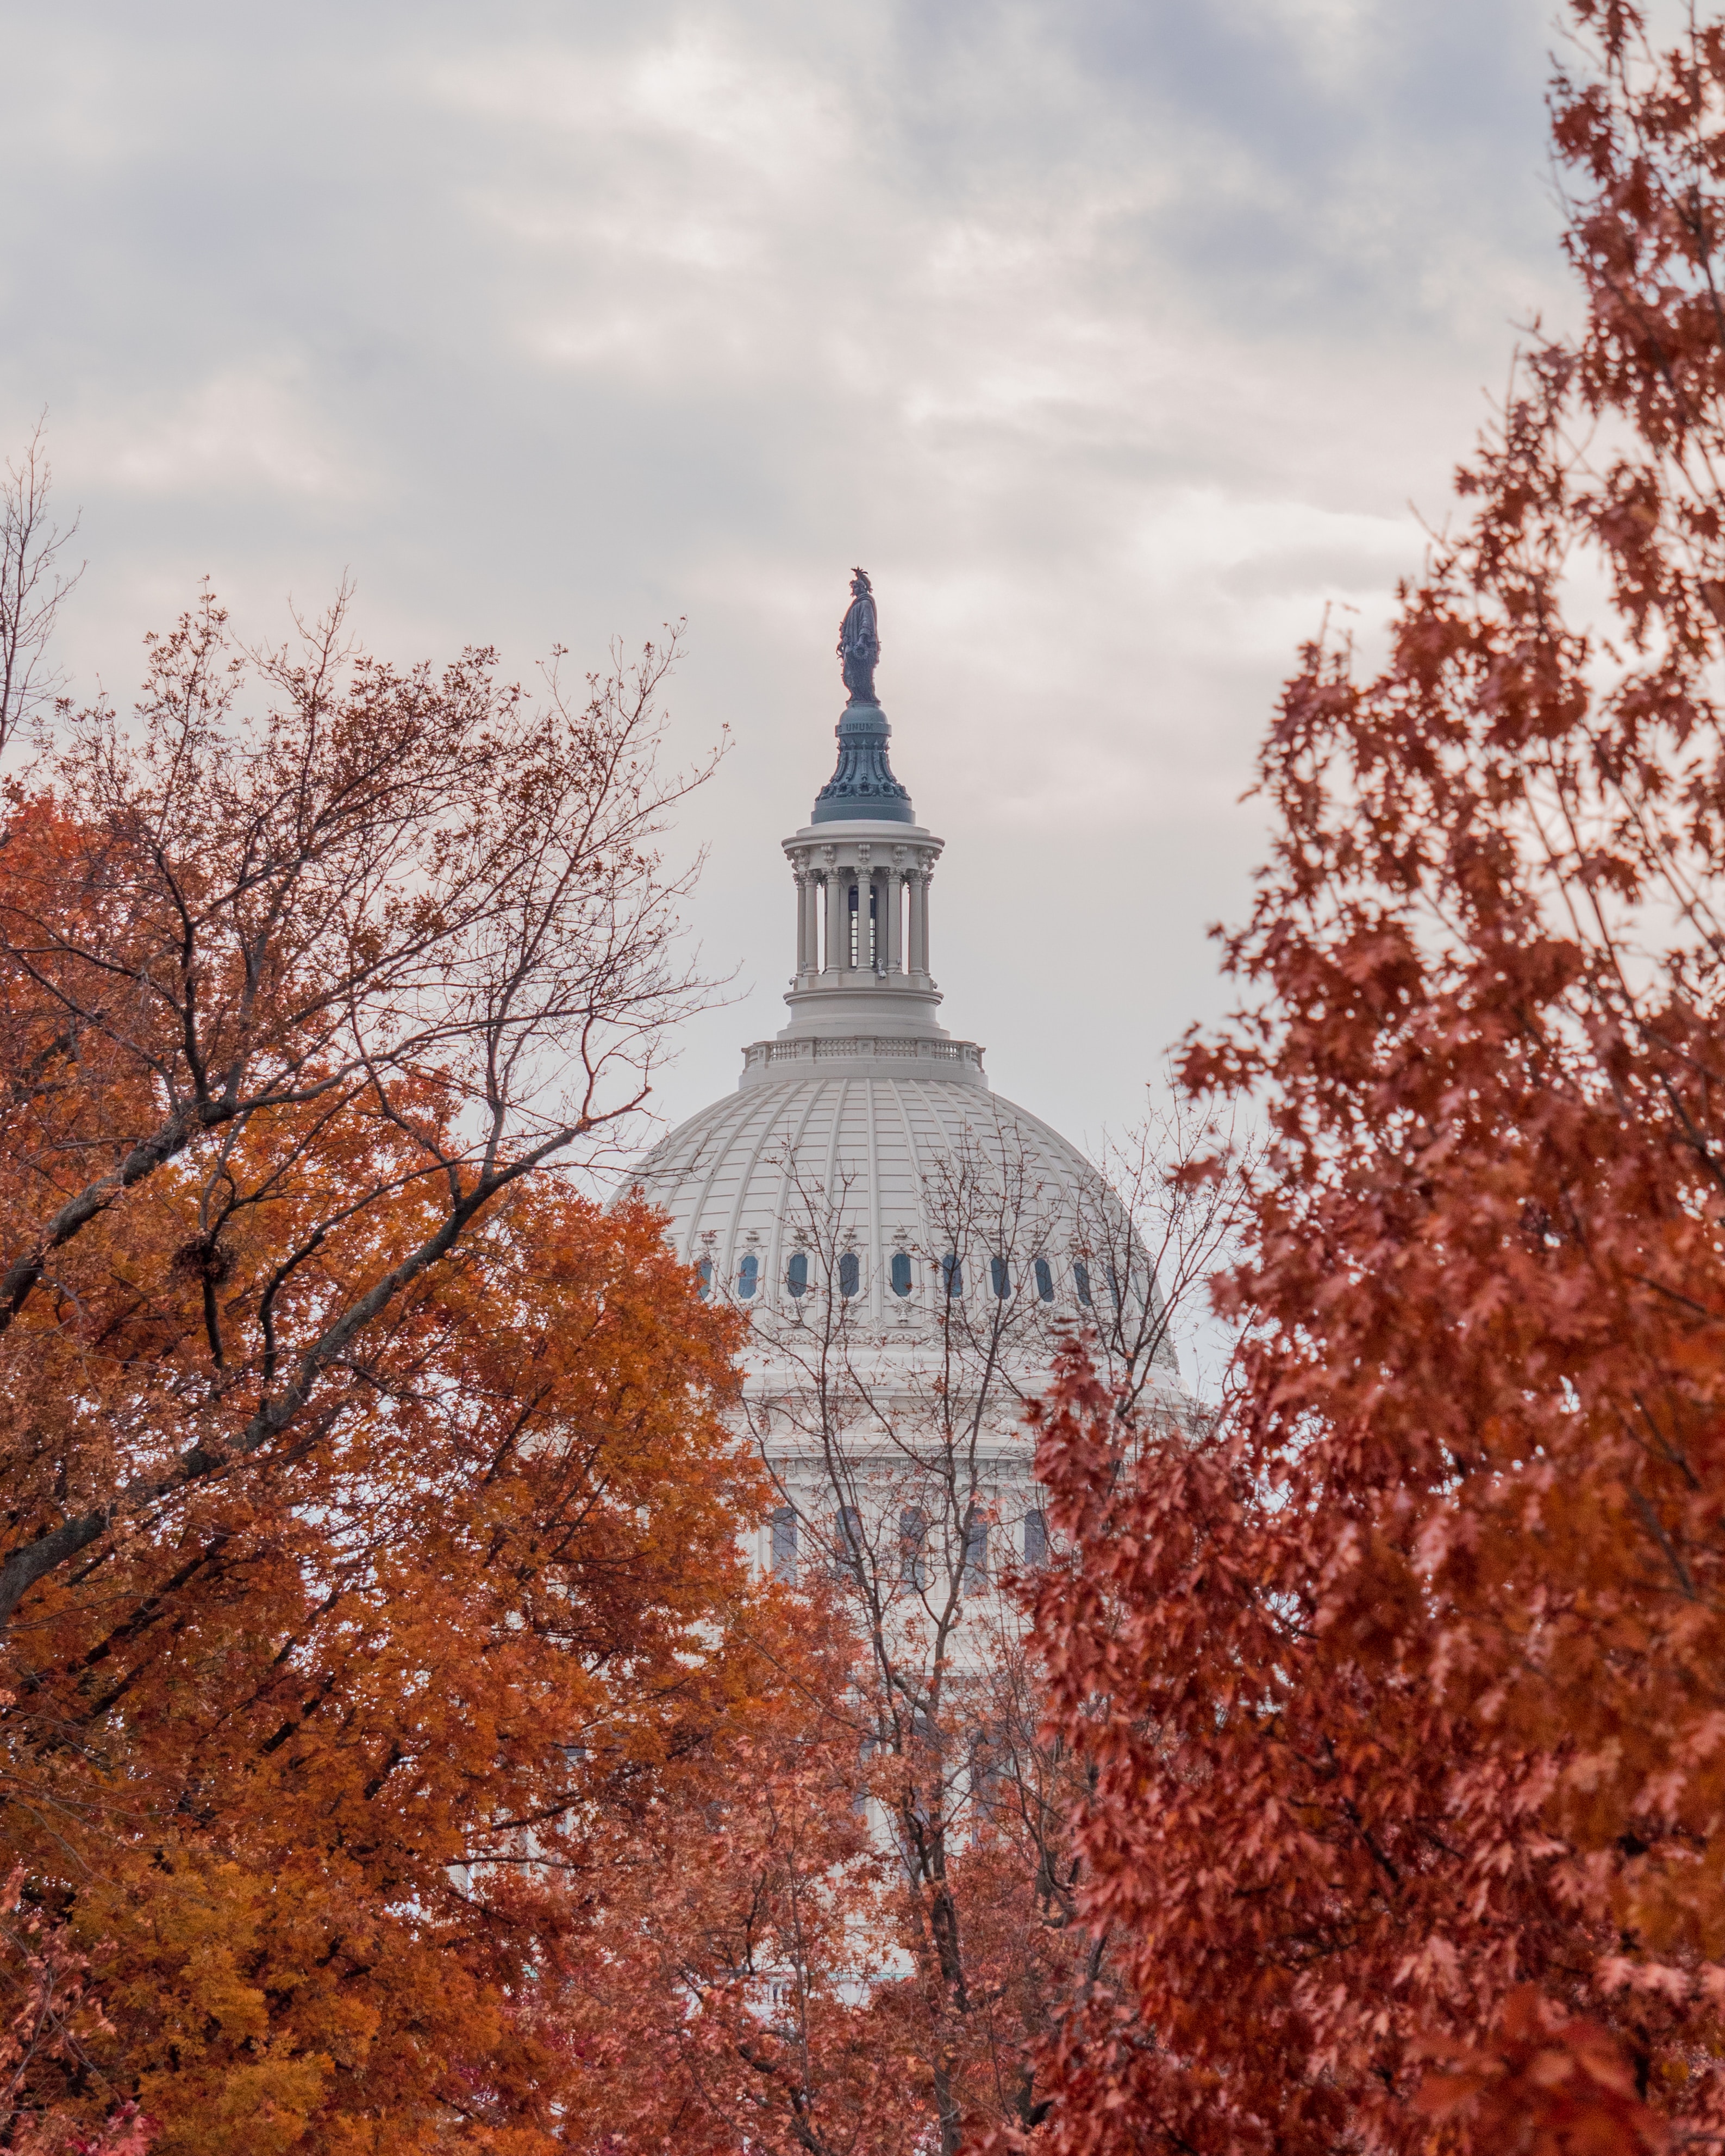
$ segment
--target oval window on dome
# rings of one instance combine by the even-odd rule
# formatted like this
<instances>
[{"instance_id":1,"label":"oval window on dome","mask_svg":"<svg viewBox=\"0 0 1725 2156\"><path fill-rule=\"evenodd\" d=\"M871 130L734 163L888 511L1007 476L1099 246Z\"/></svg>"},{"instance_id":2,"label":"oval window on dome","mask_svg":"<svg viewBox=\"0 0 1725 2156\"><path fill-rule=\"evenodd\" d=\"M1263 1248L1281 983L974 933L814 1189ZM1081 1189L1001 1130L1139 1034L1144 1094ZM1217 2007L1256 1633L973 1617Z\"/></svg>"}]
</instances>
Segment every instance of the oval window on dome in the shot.
<instances>
[{"instance_id":1,"label":"oval window on dome","mask_svg":"<svg viewBox=\"0 0 1725 2156\"><path fill-rule=\"evenodd\" d=\"M909 1295L912 1284L912 1271L911 1260L908 1253L901 1250L895 1253L891 1261L890 1281L893 1292L902 1297Z\"/></svg>"},{"instance_id":2,"label":"oval window on dome","mask_svg":"<svg viewBox=\"0 0 1725 2156\"><path fill-rule=\"evenodd\" d=\"M860 1286L860 1259L855 1251L847 1251L841 1255L839 1265L839 1282L840 1296L849 1300L858 1295Z\"/></svg>"},{"instance_id":3,"label":"oval window on dome","mask_svg":"<svg viewBox=\"0 0 1725 2156\"><path fill-rule=\"evenodd\" d=\"M757 1291L759 1273L759 1258L754 1252L749 1252L742 1258L739 1269L737 1287L739 1297L745 1300L752 1298Z\"/></svg>"},{"instance_id":4,"label":"oval window on dome","mask_svg":"<svg viewBox=\"0 0 1725 2156\"><path fill-rule=\"evenodd\" d=\"M1091 1306L1092 1301L1089 1271L1086 1265L1081 1260L1075 1264L1073 1269L1074 1282L1079 1301L1086 1307Z\"/></svg>"},{"instance_id":5,"label":"oval window on dome","mask_svg":"<svg viewBox=\"0 0 1725 2156\"><path fill-rule=\"evenodd\" d=\"M996 1255L991 1259L990 1266L991 1286L996 1298L1005 1299L1010 1292L1010 1277L1008 1262L1004 1257Z\"/></svg>"},{"instance_id":6,"label":"oval window on dome","mask_svg":"<svg viewBox=\"0 0 1725 2156\"><path fill-rule=\"evenodd\" d=\"M792 1296L799 1297L807 1292L809 1282L809 1259L806 1252L798 1251L791 1255L787 1271L787 1284Z\"/></svg>"},{"instance_id":7,"label":"oval window on dome","mask_svg":"<svg viewBox=\"0 0 1725 2156\"><path fill-rule=\"evenodd\" d=\"M1054 1296L1054 1286L1052 1272L1047 1259L1039 1256L1034 1261L1034 1270L1037 1295L1043 1302L1052 1302Z\"/></svg>"},{"instance_id":8,"label":"oval window on dome","mask_svg":"<svg viewBox=\"0 0 1725 2156\"><path fill-rule=\"evenodd\" d=\"M697 1268L700 1296L704 1299L711 1296L714 1275L714 1267L711 1258L702 1258Z\"/></svg>"}]
</instances>

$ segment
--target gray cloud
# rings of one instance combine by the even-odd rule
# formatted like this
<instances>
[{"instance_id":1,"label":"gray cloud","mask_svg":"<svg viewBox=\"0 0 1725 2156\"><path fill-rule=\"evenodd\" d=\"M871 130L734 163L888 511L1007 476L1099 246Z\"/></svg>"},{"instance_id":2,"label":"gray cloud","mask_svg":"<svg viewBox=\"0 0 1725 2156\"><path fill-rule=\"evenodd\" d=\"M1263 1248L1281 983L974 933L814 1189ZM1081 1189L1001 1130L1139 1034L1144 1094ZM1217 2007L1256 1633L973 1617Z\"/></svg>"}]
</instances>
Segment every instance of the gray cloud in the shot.
<instances>
[{"instance_id":1,"label":"gray cloud","mask_svg":"<svg viewBox=\"0 0 1725 2156\"><path fill-rule=\"evenodd\" d=\"M752 996L694 1029L665 1106L681 1113L732 1082L738 1043L777 1028L791 911L778 847L825 775L840 693L830 649L853 561L875 574L898 767L949 849L937 897L937 958L954 1029L985 1040L1001 1087L1081 1136L1127 1113L1163 1042L1220 1004L1204 924L1241 911L1260 830L1239 799L1277 681L1328 602L1353 606L1368 630L1422 548L1409 501L1441 516L1450 472L1505 374L1516 320L1564 306L1543 152L1545 12L1516 0L1412 10L1391 0L1092 0L921 7L401 5L270 12L172 5L8 10L0 434L13 442L45 403L64 495L82 506L91 569L66 625L67 657L83 682L130 687L142 630L170 617L207 570L254 633L280 629L285 594L314 603L351 567L367 638L398 658L495 641L520 669L557 639L583 659L686 613L691 652L675 693L678 737L691 746L730 724L737 748L684 834L713 848L698 928L715 962L742 963Z\"/></svg>"}]
</instances>

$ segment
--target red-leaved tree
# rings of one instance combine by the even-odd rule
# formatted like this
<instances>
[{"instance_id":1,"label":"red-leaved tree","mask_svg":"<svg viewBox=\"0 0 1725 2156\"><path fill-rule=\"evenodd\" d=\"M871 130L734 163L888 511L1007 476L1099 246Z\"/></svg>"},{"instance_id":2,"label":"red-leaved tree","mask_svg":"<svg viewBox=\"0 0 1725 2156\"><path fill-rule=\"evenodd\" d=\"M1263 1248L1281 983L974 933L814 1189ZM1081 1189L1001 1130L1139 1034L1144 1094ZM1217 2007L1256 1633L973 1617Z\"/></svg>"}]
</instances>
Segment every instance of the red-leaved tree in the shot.
<instances>
[{"instance_id":1,"label":"red-leaved tree","mask_svg":"<svg viewBox=\"0 0 1725 2156\"><path fill-rule=\"evenodd\" d=\"M1652 49L1634 7L1573 0L1568 14L1592 60L1554 83L1553 139L1570 189L1566 242L1586 303L1574 336L1534 339L1509 408L1460 481L1468 519L1402 598L1383 671L1366 679L1346 648L1314 647L1286 692L1260 764L1276 834L1252 919L1227 945L1246 1007L1185 1059L1187 1083L1257 1101L1273 1138L1246 1258L1223 1293L1245 1329L1237 1395L1201 1442L1125 1414L1074 1351L1044 1417L1041 1462L1078 1568L1042 1594L1035 1615L1065 1729L1098 1778L1081 1833L1088 1918L1107 1937L1109 1972L1068 2025L1050 2133L1062 2150L1640 2149L1725 2133L1725 749L1719 668L1725 652L1725 26L1694 23L1671 51Z\"/></svg>"}]
</instances>

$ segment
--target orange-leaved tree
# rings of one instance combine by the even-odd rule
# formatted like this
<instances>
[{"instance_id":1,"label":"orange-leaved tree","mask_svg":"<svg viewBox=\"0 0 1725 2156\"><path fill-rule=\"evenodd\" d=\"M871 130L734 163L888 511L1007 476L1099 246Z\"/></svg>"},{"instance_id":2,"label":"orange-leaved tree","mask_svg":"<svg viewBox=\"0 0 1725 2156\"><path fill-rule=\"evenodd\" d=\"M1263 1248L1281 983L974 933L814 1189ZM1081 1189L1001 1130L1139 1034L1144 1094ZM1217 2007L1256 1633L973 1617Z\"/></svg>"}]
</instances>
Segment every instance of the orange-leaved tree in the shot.
<instances>
[{"instance_id":1,"label":"orange-leaved tree","mask_svg":"<svg viewBox=\"0 0 1725 2156\"><path fill-rule=\"evenodd\" d=\"M627 1830L753 1722L801 1650L791 1613L748 1596L735 1540L760 1491L724 1425L737 1327L703 1303L640 1207L602 1212L549 1170L593 1150L644 1091L663 1029L698 990L672 958L679 883L660 872L654 836L684 782L655 773L657 652L571 708L552 675L539 704L496 685L489 654L406 675L343 651L336 616L298 654L238 652L209 602L152 649L146 690L130 721L68 714L59 752L12 796L0 848L0 1450L4 1840L18 1916L8 2143L110 2140L177 2150L567 2147L596 2071L569 2006L628 1900Z\"/></svg>"},{"instance_id":2,"label":"orange-leaved tree","mask_svg":"<svg viewBox=\"0 0 1725 2156\"><path fill-rule=\"evenodd\" d=\"M1086 1915L1109 1942L1109 1972L1066 2030L1052 2138L1072 2149L1641 2148L1725 2131L1725 742L1719 695L1725 640L1725 27L1694 22L1671 51L1650 49L1633 7L1575 0L1568 13L1594 63L1557 79L1552 112L1584 312L1574 336L1534 339L1504 418L1461 478L1467 520L1402 597L1384 668L1367 678L1346 649L1314 648L1286 692L1260 766L1276 830L1253 919L1227 946L1247 1008L1186 1058L1188 1083L1256 1100L1273 1139L1246 1259L1223 1293L1245 1329L1236 1393L1201 1442L1132 1416L1072 1354L1045 1414L1041 1460L1077 1569L1040 1597L1036 1621L1065 1727L1098 1778L1080 1834Z\"/></svg>"},{"instance_id":3,"label":"orange-leaved tree","mask_svg":"<svg viewBox=\"0 0 1725 2156\"><path fill-rule=\"evenodd\" d=\"M45 2060L33 2093L60 2109L116 2092L139 2102L168 2148L325 2145L362 2134L380 2148L512 2130L521 2148L557 2146L557 2123L584 2099L586 2064L566 2033L564 1991L624 1890L619 1838L664 1801L665 1780L753 1711L768 1677L740 1578L734 1532L754 1492L717 1414L728 1381L731 1327L701 1306L648 1214L603 1214L555 1188L526 1189L378 1341L370 1366L379 1397L319 1442L199 1491L164 1537L131 1537L64 1596L40 1595L18 1630L16 1698L8 1714L10 1837L39 1907L64 1922L113 2029L66 2062Z\"/></svg>"}]
</instances>

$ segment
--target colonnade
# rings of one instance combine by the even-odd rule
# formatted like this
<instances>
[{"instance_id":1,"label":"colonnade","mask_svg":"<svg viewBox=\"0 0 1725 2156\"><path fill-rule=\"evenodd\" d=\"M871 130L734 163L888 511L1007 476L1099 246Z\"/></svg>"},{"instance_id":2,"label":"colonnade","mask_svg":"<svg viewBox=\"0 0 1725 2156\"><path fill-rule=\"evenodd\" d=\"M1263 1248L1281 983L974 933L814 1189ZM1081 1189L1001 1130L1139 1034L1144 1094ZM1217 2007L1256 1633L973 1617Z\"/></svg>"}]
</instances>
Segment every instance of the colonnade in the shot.
<instances>
[{"instance_id":1,"label":"colonnade","mask_svg":"<svg viewBox=\"0 0 1725 2156\"><path fill-rule=\"evenodd\" d=\"M932 870L924 865L876 867L860 865L797 868L797 974L799 981L854 972L891 975L929 973L929 889Z\"/></svg>"}]
</instances>

